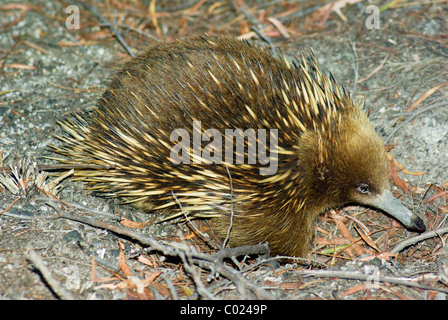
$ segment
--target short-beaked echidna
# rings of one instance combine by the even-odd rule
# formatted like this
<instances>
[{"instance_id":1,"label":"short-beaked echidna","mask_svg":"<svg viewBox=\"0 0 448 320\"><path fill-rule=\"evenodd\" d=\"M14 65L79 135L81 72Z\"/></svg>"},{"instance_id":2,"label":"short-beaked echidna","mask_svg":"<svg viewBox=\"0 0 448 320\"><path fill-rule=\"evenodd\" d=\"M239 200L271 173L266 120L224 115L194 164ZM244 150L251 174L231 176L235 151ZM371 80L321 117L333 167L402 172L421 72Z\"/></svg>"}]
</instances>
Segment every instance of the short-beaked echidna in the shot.
<instances>
[{"instance_id":1,"label":"short-beaked echidna","mask_svg":"<svg viewBox=\"0 0 448 320\"><path fill-rule=\"evenodd\" d=\"M313 54L290 61L283 56L276 58L268 50L228 37L199 36L171 43L157 43L145 53L125 64L117 73L108 88L92 110L77 112L60 122L65 134L59 138L64 143L55 150L65 156L64 162L109 166L113 169L77 169L74 176L88 183L88 188L103 195L122 198L143 210L179 215L180 211L193 217L210 217L215 221L214 229L222 238L226 236L233 215L229 239L232 246L268 242L272 253L303 257L309 249L316 217L325 210L351 203L365 204L385 211L409 228L421 231L425 229L423 221L400 203L391 193L388 180L388 166L383 145L364 112L336 82L331 74L320 68ZM237 138L244 136L244 150L238 149ZM224 148L227 141L234 143L234 148ZM230 131L236 138L228 137Z\"/></svg>"}]
</instances>

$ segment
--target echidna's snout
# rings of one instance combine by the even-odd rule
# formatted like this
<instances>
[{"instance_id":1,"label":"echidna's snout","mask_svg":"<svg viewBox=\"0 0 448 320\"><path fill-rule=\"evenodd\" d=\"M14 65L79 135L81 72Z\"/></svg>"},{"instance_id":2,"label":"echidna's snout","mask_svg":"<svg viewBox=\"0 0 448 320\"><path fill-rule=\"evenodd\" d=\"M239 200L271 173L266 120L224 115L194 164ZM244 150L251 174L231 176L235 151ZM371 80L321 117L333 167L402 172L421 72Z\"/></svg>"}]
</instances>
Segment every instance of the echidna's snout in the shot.
<instances>
[{"instance_id":1,"label":"echidna's snout","mask_svg":"<svg viewBox=\"0 0 448 320\"><path fill-rule=\"evenodd\" d=\"M420 217L413 213L404 206L399 200L395 198L389 190L385 190L383 193L371 198L368 204L374 207L382 210L398 220L405 226L409 229L414 230L418 232L422 232L426 230L425 224Z\"/></svg>"}]
</instances>

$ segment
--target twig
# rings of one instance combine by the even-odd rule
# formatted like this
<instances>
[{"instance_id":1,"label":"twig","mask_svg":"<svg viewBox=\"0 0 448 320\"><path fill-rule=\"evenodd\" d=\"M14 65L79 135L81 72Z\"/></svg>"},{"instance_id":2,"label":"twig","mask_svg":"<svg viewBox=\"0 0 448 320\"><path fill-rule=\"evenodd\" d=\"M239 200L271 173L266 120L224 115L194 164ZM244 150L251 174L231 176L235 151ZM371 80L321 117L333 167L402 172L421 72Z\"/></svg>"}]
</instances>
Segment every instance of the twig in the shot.
<instances>
[{"instance_id":1,"label":"twig","mask_svg":"<svg viewBox=\"0 0 448 320\"><path fill-rule=\"evenodd\" d=\"M443 102L435 103L431 104L424 108L418 111L413 113L409 118L399 124L388 136L384 141L385 144L389 143L388 142L397 131L407 123L411 121L419 115L431 109L438 107L444 106L446 105L446 101L441 101Z\"/></svg>"},{"instance_id":2,"label":"twig","mask_svg":"<svg viewBox=\"0 0 448 320\"><path fill-rule=\"evenodd\" d=\"M188 224L190 224L195 231L199 234L203 235L201 231L198 229L196 225L192 224L191 220L186 212L184 212L182 204L179 201L174 192L175 191L171 191L171 193L176 203L179 207L184 217Z\"/></svg>"},{"instance_id":3,"label":"twig","mask_svg":"<svg viewBox=\"0 0 448 320\"><path fill-rule=\"evenodd\" d=\"M72 293L66 290L52 275L50 271L43 262L41 257L36 253L32 250L30 250L28 258L30 261L43 277L45 281L53 292L57 295L58 298L65 300L76 300Z\"/></svg>"},{"instance_id":4,"label":"twig","mask_svg":"<svg viewBox=\"0 0 448 320\"><path fill-rule=\"evenodd\" d=\"M387 55L384 59L380 64L380 65L376 67L376 68L365 77L364 78L357 81L357 83L361 83L367 80L382 69L383 66L388 59L389 57L389 55Z\"/></svg>"},{"instance_id":5,"label":"twig","mask_svg":"<svg viewBox=\"0 0 448 320\"><path fill-rule=\"evenodd\" d=\"M304 276L309 276L325 278L337 278L359 280L367 281L372 280L370 275L357 272L345 271L338 271L316 270L305 270L299 272ZM379 276L374 279L380 282L385 282L393 284L402 285L426 290L430 290L448 293L448 289L434 287L426 285L412 282L408 279L398 278L383 276Z\"/></svg>"},{"instance_id":6,"label":"twig","mask_svg":"<svg viewBox=\"0 0 448 320\"><path fill-rule=\"evenodd\" d=\"M218 273L223 275L231 281L232 281L238 291L243 299L247 299L248 297L247 293L247 289L249 289L255 294L258 299L267 299L271 300L275 298L270 294L270 293L263 289L259 286L252 283L247 279L238 271L223 264L218 264L220 265L215 266ZM204 267L210 270L210 264L206 264L204 260L195 259L195 261L199 266Z\"/></svg>"},{"instance_id":7,"label":"twig","mask_svg":"<svg viewBox=\"0 0 448 320\"><path fill-rule=\"evenodd\" d=\"M93 208L79 204L77 203L64 200L64 201L57 199L56 200L60 201L63 205L71 209L76 209L79 211L86 211L90 213L92 213L96 215L102 215L114 220L118 221L122 221L122 217L113 213L112 211L105 211L98 209ZM42 201L44 202L48 200L48 197L35 197L34 200L37 201ZM36 216L36 218L40 218L43 216ZM54 218L54 216L51 217Z\"/></svg>"},{"instance_id":8,"label":"twig","mask_svg":"<svg viewBox=\"0 0 448 320\"><path fill-rule=\"evenodd\" d=\"M438 229L432 230L411 238L409 238L401 242L392 249L391 252L396 253L398 253L407 247L421 241L448 233L448 227L444 227Z\"/></svg>"},{"instance_id":9,"label":"twig","mask_svg":"<svg viewBox=\"0 0 448 320\"><path fill-rule=\"evenodd\" d=\"M119 23L118 23L114 25L121 28L127 29L141 35L153 40L160 41L161 41L160 39L150 33L144 32L140 30L125 24ZM113 25L112 23L101 23L100 26L109 27L109 28L114 26Z\"/></svg>"},{"instance_id":10,"label":"twig","mask_svg":"<svg viewBox=\"0 0 448 320\"><path fill-rule=\"evenodd\" d=\"M300 7L298 6L296 10L288 12L286 15L282 15L277 17L278 20L282 21L282 23L285 23L290 21L293 19L302 18L314 12L322 7L322 3L319 3L315 5L311 5L305 8L305 3L303 3ZM323 3L326 4L333 2L331 1L327 1Z\"/></svg>"},{"instance_id":11,"label":"twig","mask_svg":"<svg viewBox=\"0 0 448 320\"><path fill-rule=\"evenodd\" d=\"M197 251L193 248L182 244L174 241L162 243L149 236L144 235L133 230L118 226L84 216L74 215L68 213L63 210L52 200L48 200L46 204L54 209L58 214L57 218L63 218L87 224L96 227L108 230L120 235L131 238L145 245L148 245L152 250L161 252L166 255L179 257L189 251L193 262L198 266L206 268L210 270L214 269L220 274L232 281L235 285L239 293L243 296L247 296L247 289L253 292L258 299L273 299L273 296L265 290L253 284L240 273L229 266L222 263L217 265L215 263L217 257L205 254ZM248 255L253 254L257 254L266 250L266 245L247 246L243 249L239 248L228 249L234 254L243 254Z\"/></svg>"},{"instance_id":12,"label":"twig","mask_svg":"<svg viewBox=\"0 0 448 320\"><path fill-rule=\"evenodd\" d=\"M161 279L165 281L170 292L173 300L178 300L178 298L176 290L172 282L169 278L168 272L165 271L165 276Z\"/></svg>"},{"instance_id":13,"label":"twig","mask_svg":"<svg viewBox=\"0 0 448 320\"><path fill-rule=\"evenodd\" d=\"M437 86L432 88L427 91L421 96L415 102L411 104L406 111L406 112L410 112L414 110L419 104L431 95L436 92L441 88L448 85L448 81Z\"/></svg>"},{"instance_id":14,"label":"twig","mask_svg":"<svg viewBox=\"0 0 448 320\"><path fill-rule=\"evenodd\" d=\"M91 6L83 1L75 1L75 3L78 3L93 14L100 22L100 24L108 24L108 26L113 35L115 36L118 41L128 53L131 57L135 57L135 55L131 48L129 47L121 35L120 31L116 28L116 26L115 21L116 17L114 17L114 21L115 22L111 23L104 18L97 10L97 9Z\"/></svg>"},{"instance_id":15,"label":"twig","mask_svg":"<svg viewBox=\"0 0 448 320\"><path fill-rule=\"evenodd\" d=\"M268 44L271 50L273 57L277 57L276 47L275 46L269 37L266 37L256 26L252 26L251 29L252 30L265 42Z\"/></svg>"},{"instance_id":16,"label":"twig","mask_svg":"<svg viewBox=\"0 0 448 320\"><path fill-rule=\"evenodd\" d=\"M238 266L238 261L236 261L236 257L244 255L253 254L258 254L262 256L269 257L270 253L269 245L266 242L265 244L249 245L231 248L221 248L213 257L213 263L210 270L210 274L207 281L210 281L219 274L218 266L224 265L223 264L224 259L229 258Z\"/></svg>"},{"instance_id":17,"label":"twig","mask_svg":"<svg viewBox=\"0 0 448 320\"><path fill-rule=\"evenodd\" d=\"M36 166L37 170L42 171L53 171L60 170L81 169L93 169L106 170L115 169L115 165L108 165L110 166L105 165L85 164L56 164L52 165L38 165ZM12 171L11 167L9 167L3 166L5 167L0 167L0 171L8 172L8 173L12 172Z\"/></svg>"},{"instance_id":18,"label":"twig","mask_svg":"<svg viewBox=\"0 0 448 320\"><path fill-rule=\"evenodd\" d=\"M318 268L327 268L329 264L312 259L299 257L285 256L276 256L272 257L266 257L263 259L243 269L244 273L255 268L262 264L271 265L270 261L271 262L275 262L283 260L285 261L292 262L298 262L299 264L306 265Z\"/></svg>"},{"instance_id":19,"label":"twig","mask_svg":"<svg viewBox=\"0 0 448 320\"><path fill-rule=\"evenodd\" d=\"M183 209L183 207L176 196L172 190L171 193L176 203L179 207L188 225L191 229L194 232L192 233L196 232L196 236L200 237L202 241L210 247L214 249L215 249L215 245L214 247L208 240L206 235L202 232L199 229L191 220L189 217L188 213L186 213Z\"/></svg>"},{"instance_id":20,"label":"twig","mask_svg":"<svg viewBox=\"0 0 448 320\"><path fill-rule=\"evenodd\" d=\"M20 197L16 198L10 205L9 204L7 208L0 212L0 216L5 213L9 211L13 206L16 202L22 198L22 196L18 196Z\"/></svg>"},{"instance_id":21,"label":"twig","mask_svg":"<svg viewBox=\"0 0 448 320\"><path fill-rule=\"evenodd\" d=\"M2 60L4 61L0 63L0 73L3 73L3 70L6 64L6 59L15 49L22 41L22 38L20 37L14 38L13 36L14 41L15 41L13 45L1 56L0 55L0 60Z\"/></svg>"},{"instance_id":22,"label":"twig","mask_svg":"<svg viewBox=\"0 0 448 320\"><path fill-rule=\"evenodd\" d=\"M200 278L200 274L199 273L193 266L194 263L190 251L186 251L179 254L180 257L184 263L184 268L191 276L196 286L198 294L205 298L205 299L212 300L216 300L217 298L210 292L204 286Z\"/></svg>"}]
</instances>

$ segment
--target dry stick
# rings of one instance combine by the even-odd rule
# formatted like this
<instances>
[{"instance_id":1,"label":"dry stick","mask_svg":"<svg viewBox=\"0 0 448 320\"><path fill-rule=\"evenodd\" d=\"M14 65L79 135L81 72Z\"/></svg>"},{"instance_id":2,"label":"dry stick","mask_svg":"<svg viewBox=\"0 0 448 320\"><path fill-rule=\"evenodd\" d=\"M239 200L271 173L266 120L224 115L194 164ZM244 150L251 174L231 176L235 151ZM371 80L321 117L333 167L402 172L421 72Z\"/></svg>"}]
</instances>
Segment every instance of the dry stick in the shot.
<instances>
[{"instance_id":1,"label":"dry stick","mask_svg":"<svg viewBox=\"0 0 448 320\"><path fill-rule=\"evenodd\" d=\"M380 71L385 63L389 57L389 55L388 54L380 64L379 66L378 66L366 76L362 79L358 80L357 83L361 83L367 80L373 76L375 74Z\"/></svg>"},{"instance_id":2,"label":"dry stick","mask_svg":"<svg viewBox=\"0 0 448 320\"><path fill-rule=\"evenodd\" d=\"M441 88L448 85L448 81L437 86L432 88L427 91L419 98L406 109L406 112L410 112L414 110L419 104L434 93L438 91Z\"/></svg>"},{"instance_id":3,"label":"dry stick","mask_svg":"<svg viewBox=\"0 0 448 320\"><path fill-rule=\"evenodd\" d=\"M181 204L176 196L172 190L171 193L176 203L179 207L189 226L194 230L191 231L196 232L197 237L198 236L200 236L202 237L202 241L208 245L208 243L207 238L191 220L189 217L188 213L184 212L182 204ZM214 246L210 245L210 247L214 248Z\"/></svg>"},{"instance_id":4,"label":"dry stick","mask_svg":"<svg viewBox=\"0 0 448 320\"><path fill-rule=\"evenodd\" d=\"M438 107L442 107L446 105L446 101L444 101L437 103L433 103L422 109L416 112L415 112L411 115L405 120L395 127L394 129L388 136L384 141L384 144L387 144L388 142L397 131L407 123L411 121L417 117L419 115L431 109Z\"/></svg>"},{"instance_id":5,"label":"dry stick","mask_svg":"<svg viewBox=\"0 0 448 320\"><path fill-rule=\"evenodd\" d=\"M122 46L128 53L131 57L135 57L135 55L131 48L127 45L126 41L123 38L115 23L116 17L115 15L113 23L109 23L99 12L95 7L91 6L83 1L74 1L74 2L79 4L92 13L100 22L100 24L108 24L110 30L115 37Z\"/></svg>"},{"instance_id":6,"label":"dry stick","mask_svg":"<svg viewBox=\"0 0 448 320\"><path fill-rule=\"evenodd\" d=\"M125 24L118 23L114 25L116 26L130 30L148 38L153 39L151 40L161 41L160 39L153 35L142 31L138 29L132 27ZM113 24L111 23L103 23L99 25L102 26L109 27L113 27Z\"/></svg>"},{"instance_id":7,"label":"dry stick","mask_svg":"<svg viewBox=\"0 0 448 320\"><path fill-rule=\"evenodd\" d=\"M163 279L166 283L169 290L172 296L172 299L175 300L179 300L176 290L171 280L170 280L168 275L164 277L163 278Z\"/></svg>"},{"instance_id":8,"label":"dry stick","mask_svg":"<svg viewBox=\"0 0 448 320\"><path fill-rule=\"evenodd\" d=\"M263 289L259 286L252 283L248 280L238 271L223 264L218 264L220 265L214 266L216 270L219 274L223 274L226 278L233 282L237 290L241 295L244 300L248 298L246 289L253 291L258 299L263 299L272 300L276 298L269 293ZM205 264L204 260L195 259L195 263L202 267L204 267L210 270L210 266Z\"/></svg>"},{"instance_id":9,"label":"dry stick","mask_svg":"<svg viewBox=\"0 0 448 320\"><path fill-rule=\"evenodd\" d=\"M401 242L392 249L391 252L395 253L399 253L401 251L405 248L416 243L433 237L440 236L446 233L448 233L448 227L442 227L444 228L440 228L426 232L414 237L410 238L407 239Z\"/></svg>"},{"instance_id":10,"label":"dry stick","mask_svg":"<svg viewBox=\"0 0 448 320\"><path fill-rule=\"evenodd\" d=\"M262 33L256 26L252 26L251 30L253 30L262 40L268 44L271 50L273 57L277 57L278 56L276 50L276 48L272 41L271 41L269 37L267 37L264 35Z\"/></svg>"},{"instance_id":11,"label":"dry stick","mask_svg":"<svg viewBox=\"0 0 448 320\"><path fill-rule=\"evenodd\" d=\"M88 217L69 214L61 209L57 204L50 200L45 203L54 209L58 214L57 218L63 218L87 224L96 227L108 230L120 235L129 237L143 244L150 246L152 250L159 251L166 255L179 257L188 250L194 262L200 266L211 270L215 268L217 272L232 281L235 285L240 293L245 297L247 288L254 292L259 299L273 299L273 296L265 290L253 284L240 273L229 266L223 264L215 265L216 257L198 252L194 248L188 247L183 249L179 247L179 243L175 241L163 243L158 241L153 238L131 230L93 219ZM258 244L260 245L247 246L239 248L228 249L234 255L239 254L243 248L247 250L243 254L255 254L266 251L266 244Z\"/></svg>"},{"instance_id":12,"label":"dry stick","mask_svg":"<svg viewBox=\"0 0 448 320\"><path fill-rule=\"evenodd\" d=\"M221 248L215 255L214 265L220 265L226 257L230 257L233 262L234 262L236 266L239 266L239 262L237 261L236 256L242 255L235 252L239 248L234 248L226 250L226 246L228 242L230 237L231 229L233 228L234 218L233 195L233 187L232 178L229 170L227 165L225 165L229 177L230 193L230 199L231 213L229 226L227 230L226 238L225 238ZM209 276L208 281L215 277L216 270L213 265ZM267 243L266 245L267 249L267 253L264 253L264 255L269 255L269 249Z\"/></svg>"},{"instance_id":13,"label":"dry stick","mask_svg":"<svg viewBox=\"0 0 448 320\"><path fill-rule=\"evenodd\" d=\"M22 198L22 196L20 196L14 200L8 207L0 212L0 216L5 213L9 211L13 206L16 202ZM0 210L2 209L1 207Z\"/></svg>"},{"instance_id":14,"label":"dry stick","mask_svg":"<svg viewBox=\"0 0 448 320\"><path fill-rule=\"evenodd\" d=\"M372 275L362 274L358 272L344 271L337 271L315 270L306 270L299 272L304 276L309 276L325 278L337 278L359 280L368 281L372 280ZM380 276L374 279L380 282L385 282L393 284L402 285L422 289L443 292L448 294L448 289L432 287L427 285L412 282L408 280L403 279L384 276L384 277Z\"/></svg>"},{"instance_id":15,"label":"dry stick","mask_svg":"<svg viewBox=\"0 0 448 320\"><path fill-rule=\"evenodd\" d=\"M197 5L201 0L193 0L195 1L188 2L181 5L179 5L171 7L164 7L156 6L156 8L155 8L157 12L161 12L165 13L176 12L187 11L187 9L189 10L193 7Z\"/></svg>"},{"instance_id":16,"label":"dry stick","mask_svg":"<svg viewBox=\"0 0 448 320\"><path fill-rule=\"evenodd\" d=\"M37 170L42 171L68 170L73 169L100 169L107 170L114 169L117 167L115 166L98 165L90 164L55 164L53 165L37 165ZM9 173L13 171L11 167L2 166L4 167L0 167L0 171Z\"/></svg>"},{"instance_id":17,"label":"dry stick","mask_svg":"<svg viewBox=\"0 0 448 320\"><path fill-rule=\"evenodd\" d=\"M50 271L43 262L41 257L36 254L33 250L31 250L28 257L29 260L40 273L53 292L61 299L66 300L76 300L72 293L66 290L52 275Z\"/></svg>"},{"instance_id":18,"label":"dry stick","mask_svg":"<svg viewBox=\"0 0 448 320\"><path fill-rule=\"evenodd\" d=\"M205 298L209 300L217 300L217 298L210 292L206 289L201 280L199 272L197 272L193 266L194 264L193 259L190 252L186 251L187 252L183 252L179 255L181 259L184 263L184 267L187 272L191 275L196 286L198 293Z\"/></svg>"},{"instance_id":19,"label":"dry stick","mask_svg":"<svg viewBox=\"0 0 448 320\"><path fill-rule=\"evenodd\" d=\"M270 251L268 243L258 245L254 246L250 245L231 248L223 248L218 251L213 257L213 263L210 269L210 274L207 281L211 281L215 276L220 274L220 269L219 267L224 265L223 263L224 259L230 257L237 267L239 266L238 262L235 257L243 255L248 255L248 252L252 252L252 254L258 254L265 257L270 255ZM250 286L253 289L258 287L250 285ZM242 290L245 290L244 286L239 288ZM234 270L236 274L242 274ZM262 260L267 262L267 259Z\"/></svg>"}]
</instances>

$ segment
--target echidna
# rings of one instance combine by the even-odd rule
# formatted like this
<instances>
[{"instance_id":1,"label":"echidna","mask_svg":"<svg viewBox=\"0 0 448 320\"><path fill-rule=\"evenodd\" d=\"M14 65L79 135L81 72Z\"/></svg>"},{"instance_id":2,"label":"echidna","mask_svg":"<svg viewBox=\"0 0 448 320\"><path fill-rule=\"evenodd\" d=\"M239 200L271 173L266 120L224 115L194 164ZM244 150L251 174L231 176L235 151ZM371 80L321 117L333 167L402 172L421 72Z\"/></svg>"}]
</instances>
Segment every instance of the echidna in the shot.
<instances>
[{"instance_id":1,"label":"echidna","mask_svg":"<svg viewBox=\"0 0 448 320\"><path fill-rule=\"evenodd\" d=\"M364 112L336 82L331 74L322 70L313 54L290 61L283 56L276 58L268 50L228 37L199 36L171 43L157 43L145 53L125 64L116 75L93 110L77 112L60 122L65 134L59 138L64 143L55 150L65 156L64 162L113 166L108 170L92 169L77 170L74 175L88 183L88 188L105 196L119 197L145 211L156 211L179 216L181 211L193 217L212 218L218 235L224 238L230 227L230 246L268 242L272 253L303 257L309 249L316 217L325 210L351 203L357 203L375 207L388 213L409 228L422 232L425 228L423 221L400 203L391 193L388 181L388 167L383 145Z\"/></svg>"}]
</instances>

